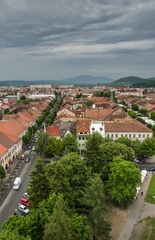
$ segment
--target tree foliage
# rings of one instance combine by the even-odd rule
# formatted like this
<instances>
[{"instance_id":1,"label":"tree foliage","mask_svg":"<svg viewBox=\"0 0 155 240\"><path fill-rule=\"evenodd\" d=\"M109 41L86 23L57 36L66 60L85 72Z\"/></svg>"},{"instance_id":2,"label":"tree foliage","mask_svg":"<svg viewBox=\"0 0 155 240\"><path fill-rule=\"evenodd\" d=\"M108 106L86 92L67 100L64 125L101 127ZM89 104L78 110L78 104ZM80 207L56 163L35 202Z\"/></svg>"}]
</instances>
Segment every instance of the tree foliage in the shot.
<instances>
[{"instance_id":1,"label":"tree foliage","mask_svg":"<svg viewBox=\"0 0 155 240\"><path fill-rule=\"evenodd\" d=\"M151 112L151 119L155 121L155 112Z\"/></svg>"},{"instance_id":2,"label":"tree foliage","mask_svg":"<svg viewBox=\"0 0 155 240\"><path fill-rule=\"evenodd\" d=\"M37 208L39 204L42 200L47 199L49 196L49 181L46 176L45 166L41 158L38 158L35 165L35 170L31 171L30 176L29 188L27 189L29 196L29 197L31 204L31 208Z\"/></svg>"},{"instance_id":3,"label":"tree foliage","mask_svg":"<svg viewBox=\"0 0 155 240\"><path fill-rule=\"evenodd\" d=\"M140 186L141 182L141 174L139 169L132 162L124 160L120 156L116 156L110 164L110 170L109 179L107 183L107 189L110 194L112 199L117 203L122 206L126 207L127 206L133 201L136 194L136 187Z\"/></svg>"},{"instance_id":4,"label":"tree foliage","mask_svg":"<svg viewBox=\"0 0 155 240\"><path fill-rule=\"evenodd\" d=\"M129 112L128 110L128 114L133 118L136 119L137 117L137 113L131 110Z\"/></svg>"},{"instance_id":5,"label":"tree foliage","mask_svg":"<svg viewBox=\"0 0 155 240\"><path fill-rule=\"evenodd\" d=\"M36 150L36 151L39 155L40 156L47 156L48 154L48 150L51 136L50 136L48 132L46 132L40 131L37 135Z\"/></svg>"},{"instance_id":6,"label":"tree foliage","mask_svg":"<svg viewBox=\"0 0 155 240\"><path fill-rule=\"evenodd\" d=\"M4 167L1 165L0 166L0 179L6 178L5 177L6 175Z\"/></svg>"},{"instance_id":7,"label":"tree foliage","mask_svg":"<svg viewBox=\"0 0 155 240\"><path fill-rule=\"evenodd\" d=\"M100 145L104 142L103 138L100 133L96 132L92 133L94 134L88 136L86 143L86 148L85 155L88 166L91 166L93 170L93 172L97 172L99 161L98 159L100 154Z\"/></svg>"},{"instance_id":8,"label":"tree foliage","mask_svg":"<svg viewBox=\"0 0 155 240\"><path fill-rule=\"evenodd\" d=\"M87 167L85 160L81 158L81 157L74 153L69 153L57 161L51 162L47 167L47 171L48 177L50 180L50 184L51 190L52 192L56 192L56 194L63 194L65 200L67 200L70 206L75 206L75 208L80 207L81 190L83 190L86 186L86 182L91 176L91 169Z\"/></svg>"},{"instance_id":9,"label":"tree foliage","mask_svg":"<svg viewBox=\"0 0 155 240\"><path fill-rule=\"evenodd\" d=\"M81 216L79 216L68 209L67 210L68 207L64 201L62 194L58 199L54 208L53 213L49 218L48 223L45 225L44 238L42 239L47 240L51 239L54 240L73 240L71 239L80 240L78 239L84 240L88 240L89 238L89 227L85 217Z\"/></svg>"},{"instance_id":10,"label":"tree foliage","mask_svg":"<svg viewBox=\"0 0 155 240\"><path fill-rule=\"evenodd\" d=\"M19 234L17 230L10 231L8 230L3 230L0 234L0 240L31 240L30 236L26 236L26 237Z\"/></svg>"},{"instance_id":11,"label":"tree foliage","mask_svg":"<svg viewBox=\"0 0 155 240\"><path fill-rule=\"evenodd\" d=\"M65 148L67 148L69 152L77 152L77 138L72 134L69 133L65 136L64 141Z\"/></svg>"},{"instance_id":12,"label":"tree foliage","mask_svg":"<svg viewBox=\"0 0 155 240\"><path fill-rule=\"evenodd\" d=\"M91 223L92 227L92 231L93 239L110 239L110 234L109 236L110 228L110 223L106 221L105 220L108 210L108 208L105 202L105 198L104 189L103 183L99 175L94 175L94 177L89 180L87 188L85 190L83 198L83 202L85 206L89 213L89 219Z\"/></svg>"}]
</instances>

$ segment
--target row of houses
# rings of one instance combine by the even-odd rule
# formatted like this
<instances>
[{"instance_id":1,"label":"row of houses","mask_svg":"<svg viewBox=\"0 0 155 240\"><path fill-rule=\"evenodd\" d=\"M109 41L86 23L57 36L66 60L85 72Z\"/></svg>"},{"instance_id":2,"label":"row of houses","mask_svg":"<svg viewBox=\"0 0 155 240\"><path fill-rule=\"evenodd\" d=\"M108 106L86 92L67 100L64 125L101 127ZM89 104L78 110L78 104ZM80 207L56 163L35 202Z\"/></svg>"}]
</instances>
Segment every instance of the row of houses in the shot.
<instances>
[{"instance_id":1,"label":"row of houses","mask_svg":"<svg viewBox=\"0 0 155 240\"><path fill-rule=\"evenodd\" d=\"M26 134L27 131L29 126L35 125L35 123L36 119L40 116L42 112L48 105L50 101L51 100L47 99L38 103L37 103L32 107L28 109L18 113L18 114L13 115L12 114L8 120L1 120L0 123L0 164L6 169L10 168L9 167L22 152L22 136Z\"/></svg>"},{"instance_id":2,"label":"row of houses","mask_svg":"<svg viewBox=\"0 0 155 240\"><path fill-rule=\"evenodd\" d=\"M132 118L118 105L104 98L100 98L100 103L102 103L102 107L98 107L99 99L96 97L92 97L85 100L91 99L94 103L91 108L82 108L78 111L79 110L74 110L77 103L76 101L70 101L70 104L68 99L62 104L62 108L58 112L54 124L48 127L46 127L46 131L52 136L58 138L63 138L66 134L71 133L77 138L79 153L82 153L85 148L87 136L97 131L101 134L103 138L110 137L114 139L114 140L120 137L127 137L133 140L139 139L140 141L144 141L148 137L152 137L154 133L150 129L140 122Z\"/></svg>"}]
</instances>

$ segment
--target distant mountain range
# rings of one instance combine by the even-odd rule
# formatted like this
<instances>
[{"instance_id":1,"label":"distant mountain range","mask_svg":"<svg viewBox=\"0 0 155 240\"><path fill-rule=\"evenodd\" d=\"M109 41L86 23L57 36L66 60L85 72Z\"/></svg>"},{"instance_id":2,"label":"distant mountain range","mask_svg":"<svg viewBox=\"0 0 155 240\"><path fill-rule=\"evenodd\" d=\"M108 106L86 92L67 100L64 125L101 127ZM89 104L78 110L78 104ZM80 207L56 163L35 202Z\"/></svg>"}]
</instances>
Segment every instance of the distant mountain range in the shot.
<instances>
[{"instance_id":1,"label":"distant mountain range","mask_svg":"<svg viewBox=\"0 0 155 240\"><path fill-rule=\"evenodd\" d=\"M34 84L38 84L36 85L43 84L61 85L88 85L105 84L109 84L113 82L114 80L104 76L99 76L95 77L87 75L81 75L83 76L78 76L71 78L67 78L60 80L29 80L25 81L21 80L10 80L0 81L0 85L13 86L27 86L33 83Z\"/></svg>"},{"instance_id":2,"label":"distant mountain range","mask_svg":"<svg viewBox=\"0 0 155 240\"><path fill-rule=\"evenodd\" d=\"M74 77L70 78L66 78L61 80L15 80L10 80L0 81L0 86L4 85L7 86L28 86L31 84L37 84L35 85L43 84L62 85L91 85L104 84L116 87L126 86L137 87L155 87L155 77L146 79L133 76L125 77L119 79L115 81L113 79L103 76L96 76L83 75Z\"/></svg>"}]
</instances>

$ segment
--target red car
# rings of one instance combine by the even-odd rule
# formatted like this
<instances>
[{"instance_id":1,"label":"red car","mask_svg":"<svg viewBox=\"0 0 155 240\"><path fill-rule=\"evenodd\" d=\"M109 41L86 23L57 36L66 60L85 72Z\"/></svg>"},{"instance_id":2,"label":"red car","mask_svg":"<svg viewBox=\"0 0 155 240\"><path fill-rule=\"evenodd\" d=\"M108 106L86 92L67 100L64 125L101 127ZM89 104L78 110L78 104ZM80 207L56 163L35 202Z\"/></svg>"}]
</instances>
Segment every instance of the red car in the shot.
<instances>
[{"instance_id":1,"label":"red car","mask_svg":"<svg viewBox=\"0 0 155 240\"><path fill-rule=\"evenodd\" d=\"M21 201L22 204L28 207L30 206L30 203L28 199L24 198L22 198Z\"/></svg>"},{"instance_id":2,"label":"red car","mask_svg":"<svg viewBox=\"0 0 155 240\"><path fill-rule=\"evenodd\" d=\"M23 155L21 155L20 160L24 160L25 156Z\"/></svg>"}]
</instances>

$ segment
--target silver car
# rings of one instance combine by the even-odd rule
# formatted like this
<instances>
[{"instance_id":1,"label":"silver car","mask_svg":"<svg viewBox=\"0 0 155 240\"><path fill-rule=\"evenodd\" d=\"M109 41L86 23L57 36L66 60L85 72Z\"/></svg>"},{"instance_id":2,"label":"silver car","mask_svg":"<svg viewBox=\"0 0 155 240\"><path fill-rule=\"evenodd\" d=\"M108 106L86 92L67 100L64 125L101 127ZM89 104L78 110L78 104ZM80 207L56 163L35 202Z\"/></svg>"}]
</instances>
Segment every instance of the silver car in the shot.
<instances>
[{"instance_id":1,"label":"silver car","mask_svg":"<svg viewBox=\"0 0 155 240\"><path fill-rule=\"evenodd\" d=\"M25 206L23 204L19 204L18 209L18 210L27 215L28 214L30 210Z\"/></svg>"}]
</instances>

